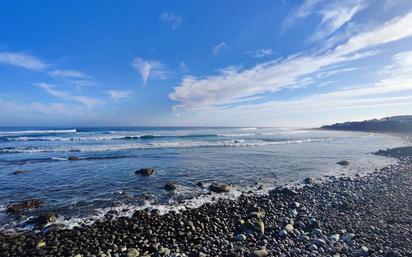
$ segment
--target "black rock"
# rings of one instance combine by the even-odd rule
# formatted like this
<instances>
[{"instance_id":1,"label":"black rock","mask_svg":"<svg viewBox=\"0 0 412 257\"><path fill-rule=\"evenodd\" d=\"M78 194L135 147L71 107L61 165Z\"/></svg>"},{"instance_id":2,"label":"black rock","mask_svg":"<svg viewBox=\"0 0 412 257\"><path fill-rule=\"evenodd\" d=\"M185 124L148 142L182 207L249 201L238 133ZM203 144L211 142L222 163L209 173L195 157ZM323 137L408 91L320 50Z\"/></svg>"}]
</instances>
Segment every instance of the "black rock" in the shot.
<instances>
[{"instance_id":1,"label":"black rock","mask_svg":"<svg viewBox=\"0 0 412 257\"><path fill-rule=\"evenodd\" d=\"M218 193L222 193L229 192L231 190L231 186L227 184L222 184L214 183L209 186L209 190L212 192Z\"/></svg>"},{"instance_id":2,"label":"black rock","mask_svg":"<svg viewBox=\"0 0 412 257\"><path fill-rule=\"evenodd\" d=\"M291 189L287 187L278 187L274 189L269 192L271 194L278 194L293 195L297 195L297 192L292 189Z\"/></svg>"},{"instance_id":3,"label":"black rock","mask_svg":"<svg viewBox=\"0 0 412 257\"><path fill-rule=\"evenodd\" d=\"M143 168L138 170L134 173L137 175L144 176L150 176L154 174L155 173L155 169L153 168Z\"/></svg>"},{"instance_id":4,"label":"black rock","mask_svg":"<svg viewBox=\"0 0 412 257\"><path fill-rule=\"evenodd\" d=\"M312 184L313 183L313 179L309 177L306 178L302 181L306 184Z\"/></svg>"},{"instance_id":5,"label":"black rock","mask_svg":"<svg viewBox=\"0 0 412 257\"><path fill-rule=\"evenodd\" d=\"M170 182L166 184L165 184L164 188L168 191L172 191L177 189L177 187L176 183Z\"/></svg>"},{"instance_id":6,"label":"black rock","mask_svg":"<svg viewBox=\"0 0 412 257\"><path fill-rule=\"evenodd\" d=\"M24 174L31 173L31 171L27 170L17 170L13 172L10 174L15 175Z\"/></svg>"},{"instance_id":7,"label":"black rock","mask_svg":"<svg viewBox=\"0 0 412 257\"><path fill-rule=\"evenodd\" d=\"M344 166L348 166L349 165L349 161L345 160L343 160L336 163L339 165Z\"/></svg>"},{"instance_id":8,"label":"black rock","mask_svg":"<svg viewBox=\"0 0 412 257\"><path fill-rule=\"evenodd\" d=\"M26 224L34 225L35 227L39 228L43 228L46 224L50 222L54 222L57 220L57 216L55 213L51 212L47 212L47 213L42 214L35 218L30 219Z\"/></svg>"},{"instance_id":9,"label":"black rock","mask_svg":"<svg viewBox=\"0 0 412 257\"><path fill-rule=\"evenodd\" d=\"M7 212L12 213L17 213L23 210L28 209L36 208L40 207L43 203L43 201L39 199L32 199L28 200L13 204L9 206L8 205Z\"/></svg>"},{"instance_id":10,"label":"black rock","mask_svg":"<svg viewBox=\"0 0 412 257\"><path fill-rule=\"evenodd\" d=\"M69 156L68 159L69 161L73 161L81 159L80 158L76 156Z\"/></svg>"}]
</instances>

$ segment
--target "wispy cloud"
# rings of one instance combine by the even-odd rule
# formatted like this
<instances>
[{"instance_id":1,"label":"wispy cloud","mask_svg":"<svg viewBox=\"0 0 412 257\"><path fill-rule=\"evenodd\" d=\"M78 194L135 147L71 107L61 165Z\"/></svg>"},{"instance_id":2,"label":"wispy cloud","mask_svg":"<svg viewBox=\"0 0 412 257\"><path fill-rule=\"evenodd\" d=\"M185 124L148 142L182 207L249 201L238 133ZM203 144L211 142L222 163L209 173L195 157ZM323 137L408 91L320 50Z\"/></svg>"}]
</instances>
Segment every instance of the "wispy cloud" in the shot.
<instances>
[{"instance_id":1,"label":"wispy cloud","mask_svg":"<svg viewBox=\"0 0 412 257\"><path fill-rule=\"evenodd\" d=\"M343 26L347 23L352 20L353 16L367 6L363 1L359 0L351 0L347 1L343 1L332 3L328 5L318 13L322 16L321 24L317 27L316 31L310 40L315 41L323 39L332 34Z\"/></svg>"},{"instance_id":2,"label":"wispy cloud","mask_svg":"<svg viewBox=\"0 0 412 257\"><path fill-rule=\"evenodd\" d=\"M259 58L271 55L273 54L273 50L269 48L270 49L260 49L250 52L248 52L249 55L255 58Z\"/></svg>"},{"instance_id":3,"label":"wispy cloud","mask_svg":"<svg viewBox=\"0 0 412 257\"><path fill-rule=\"evenodd\" d=\"M284 30L290 27L298 20L306 17L310 14L311 14L316 5L322 0L304 0L302 4L293 10L291 14L290 13L283 25L283 30Z\"/></svg>"},{"instance_id":4,"label":"wispy cloud","mask_svg":"<svg viewBox=\"0 0 412 257\"><path fill-rule=\"evenodd\" d=\"M104 103L104 101L100 99L92 97L79 95L74 95L69 92L65 91L59 90L56 86L45 83L37 83L36 86L42 89L49 94L53 96L61 99L65 101L77 102L82 104L88 108L90 109Z\"/></svg>"},{"instance_id":5,"label":"wispy cloud","mask_svg":"<svg viewBox=\"0 0 412 257\"><path fill-rule=\"evenodd\" d=\"M220 43L213 47L212 49L212 53L215 55L219 54L221 51L222 50L227 47L227 44L224 42L220 42Z\"/></svg>"},{"instance_id":6,"label":"wispy cloud","mask_svg":"<svg viewBox=\"0 0 412 257\"><path fill-rule=\"evenodd\" d=\"M344 43L338 46L334 49L330 49L323 54L309 55L302 54L279 61L277 60L261 63L252 68L241 70L231 69L230 72L223 72L219 74L199 78L192 76L186 76L168 97L181 103L174 108L193 109L240 103L240 99L270 92L275 92L288 87L295 87L300 84L306 85L308 81L316 80L316 73L321 72L326 68L332 65L341 64L353 60L368 57L377 53L376 51L361 51L386 43L412 36L412 12L403 17L396 18L389 22L370 30L351 37Z\"/></svg>"},{"instance_id":7,"label":"wispy cloud","mask_svg":"<svg viewBox=\"0 0 412 257\"><path fill-rule=\"evenodd\" d=\"M82 79L91 78L82 72L74 70L55 70L53 71L48 72L49 75L54 77L71 78L78 79Z\"/></svg>"},{"instance_id":8,"label":"wispy cloud","mask_svg":"<svg viewBox=\"0 0 412 257\"><path fill-rule=\"evenodd\" d=\"M302 4L297 8L294 9L285 21L283 25L283 30L284 30L290 27L297 21L305 18L312 14L320 16L321 20L320 24L317 26L313 35L310 39L310 41L317 41L323 39L332 34L339 29L352 20L353 17L360 11L364 9L367 5L364 0L353 0L331 1L324 1L325 3L321 6L319 5L323 0L304 0Z\"/></svg>"},{"instance_id":9,"label":"wispy cloud","mask_svg":"<svg viewBox=\"0 0 412 257\"><path fill-rule=\"evenodd\" d=\"M182 18L171 13L163 12L159 15L160 20L161 20L166 23L170 25L172 29L173 30L177 29L180 24L181 24L182 20Z\"/></svg>"},{"instance_id":10,"label":"wispy cloud","mask_svg":"<svg viewBox=\"0 0 412 257\"><path fill-rule=\"evenodd\" d=\"M110 99L114 102L115 102L123 98L126 98L131 96L132 92L124 90L111 90L107 91L107 93L110 97Z\"/></svg>"},{"instance_id":11,"label":"wispy cloud","mask_svg":"<svg viewBox=\"0 0 412 257\"><path fill-rule=\"evenodd\" d=\"M189 71L189 67L185 62L181 62L179 66L180 71L184 72L188 72Z\"/></svg>"},{"instance_id":12,"label":"wispy cloud","mask_svg":"<svg viewBox=\"0 0 412 257\"><path fill-rule=\"evenodd\" d=\"M131 64L134 69L141 75L143 82L145 86L150 78L157 79L165 79L168 77L168 73L169 73L165 66L162 62L155 60L146 60L142 58L138 57L136 57Z\"/></svg>"},{"instance_id":13,"label":"wispy cloud","mask_svg":"<svg viewBox=\"0 0 412 257\"><path fill-rule=\"evenodd\" d=\"M33 56L21 53L15 52L0 52L0 63L19 67L24 68L29 70L38 71L44 70L48 65L41 60Z\"/></svg>"}]
</instances>

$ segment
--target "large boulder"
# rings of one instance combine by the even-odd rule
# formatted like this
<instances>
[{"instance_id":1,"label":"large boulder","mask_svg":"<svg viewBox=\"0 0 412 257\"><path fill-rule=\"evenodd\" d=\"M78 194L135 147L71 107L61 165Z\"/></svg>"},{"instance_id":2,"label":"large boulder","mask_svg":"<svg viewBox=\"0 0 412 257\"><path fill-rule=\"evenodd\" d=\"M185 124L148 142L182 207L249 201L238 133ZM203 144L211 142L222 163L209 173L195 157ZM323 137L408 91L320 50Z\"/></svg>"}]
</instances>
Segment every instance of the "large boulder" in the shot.
<instances>
[{"instance_id":1,"label":"large boulder","mask_svg":"<svg viewBox=\"0 0 412 257\"><path fill-rule=\"evenodd\" d=\"M6 211L10 213L17 213L23 210L29 209L36 208L40 207L43 203L43 201L39 199L29 199L31 200L26 200L21 202L9 205Z\"/></svg>"},{"instance_id":2,"label":"large boulder","mask_svg":"<svg viewBox=\"0 0 412 257\"><path fill-rule=\"evenodd\" d=\"M346 160L342 160L336 163L339 165L344 166L348 166L349 165L349 161Z\"/></svg>"},{"instance_id":3,"label":"large boulder","mask_svg":"<svg viewBox=\"0 0 412 257\"><path fill-rule=\"evenodd\" d=\"M153 168L143 168L138 170L134 173L137 175L144 176L150 176L154 174L155 173L155 169Z\"/></svg>"},{"instance_id":4,"label":"large boulder","mask_svg":"<svg viewBox=\"0 0 412 257\"><path fill-rule=\"evenodd\" d=\"M212 192L218 193L222 193L229 192L231 190L231 186L227 184L223 184L213 183L209 186L209 190Z\"/></svg>"}]
</instances>

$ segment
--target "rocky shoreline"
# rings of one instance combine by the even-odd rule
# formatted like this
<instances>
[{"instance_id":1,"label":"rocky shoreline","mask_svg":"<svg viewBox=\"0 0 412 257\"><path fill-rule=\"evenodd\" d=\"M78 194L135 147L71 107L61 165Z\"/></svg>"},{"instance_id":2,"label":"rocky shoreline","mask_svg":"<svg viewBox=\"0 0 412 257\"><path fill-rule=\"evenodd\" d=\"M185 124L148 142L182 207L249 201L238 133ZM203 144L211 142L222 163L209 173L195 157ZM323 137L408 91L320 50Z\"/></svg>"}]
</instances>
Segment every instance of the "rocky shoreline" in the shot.
<instances>
[{"instance_id":1,"label":"rocky shoreline","mask_svg":"<svg viewBox=\"0 0 412 257\"><path fill-rule=\"evenodd\" d=\"M92 225L66 230L52 230L42 233L28 233L12 236L0 235L0 256L62 256L89 257L183 256L195 257L206 256L252 256L385 256L389 257L412 256L412 148L408 147L377 152L381 154L398 158L397 164L389 166L363 177L347 178L328 177L323 183L317 184L309 183L302 188L282 189L274 190L268 195L261 195L246 193L235 200L219 200L218 202L205 204L197 209L190 209L177 213L171 212L161 216L155 211L138 211L130 218L123 217L117 218L109 213L104 220L99 221Z\"/></svg>"}]
</instances>

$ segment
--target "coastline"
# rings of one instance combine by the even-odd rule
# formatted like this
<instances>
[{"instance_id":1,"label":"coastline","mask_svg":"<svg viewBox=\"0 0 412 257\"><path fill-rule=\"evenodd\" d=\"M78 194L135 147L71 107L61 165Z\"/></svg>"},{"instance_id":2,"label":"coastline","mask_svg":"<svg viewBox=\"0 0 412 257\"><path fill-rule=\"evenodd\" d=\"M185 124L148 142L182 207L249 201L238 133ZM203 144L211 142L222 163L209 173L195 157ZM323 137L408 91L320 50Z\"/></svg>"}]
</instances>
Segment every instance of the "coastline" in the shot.
<instances>
[{"instance_id":1,"label":"coastline","mask_svg":"<svg viewBox=\"0 0 412 257\"><path fill-rule=\"evenodd\" d=\"M14 236L0 235L0 256L119 256L293 256L408 256L412 251L412 223L410 219L412 215L411 201L412 167L411 146L377 153L399 159L397 163L363 177L347 178L330 177L327 181L319 184L312 184L290 190L274 190L268 195L259 195L252 192L241 195L237 200L223 199L213 203L207 203L198 208L184 210L178 213L170 212L161 216L157 212L137 211L131 218L123 217L116 218L109 213L104 220L98 221L92 225L66 230L50 230L44 233L25 233Z\"/></svg>"}]
</instances>

